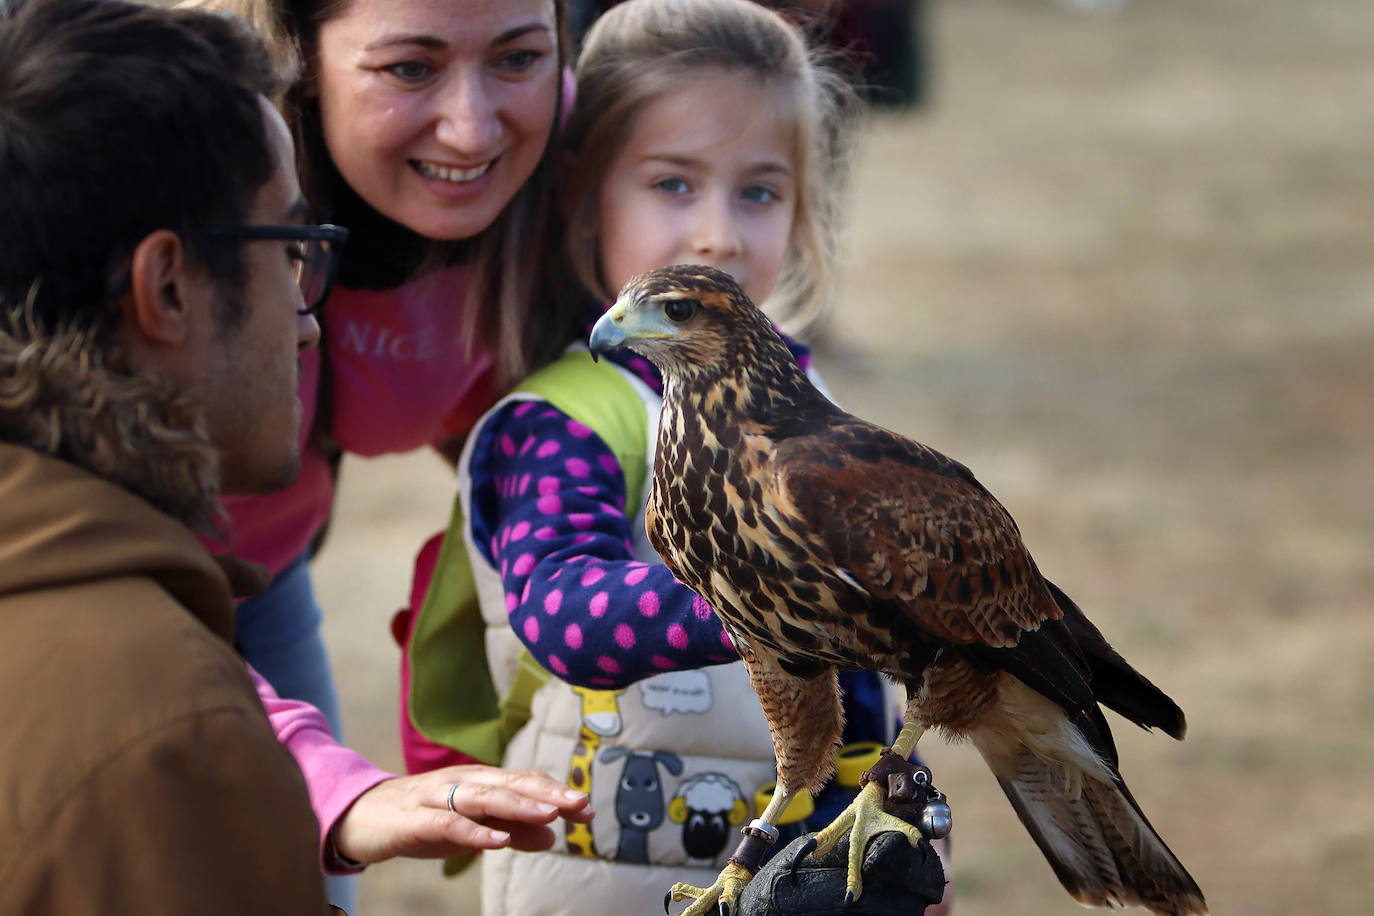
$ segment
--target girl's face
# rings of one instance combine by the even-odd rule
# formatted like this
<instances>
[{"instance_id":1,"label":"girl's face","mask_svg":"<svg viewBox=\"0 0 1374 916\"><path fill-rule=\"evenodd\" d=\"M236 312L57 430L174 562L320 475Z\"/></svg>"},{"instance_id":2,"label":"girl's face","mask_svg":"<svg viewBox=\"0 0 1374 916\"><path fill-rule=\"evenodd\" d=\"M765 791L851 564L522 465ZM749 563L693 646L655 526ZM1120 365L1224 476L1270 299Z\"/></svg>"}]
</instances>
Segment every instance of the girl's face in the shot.
<instances>
[{"instance_id":1,"label":"girl's face","mask_svg":"<svg viewBox=\"0 0 1374 916\"><path fill-rule=\"evenodd\" d=\"M650 269L677 264L705 264L731 273L751 298L760 303L774 288L789 248L798 194L794 154L795 132L776 91L745 74L709 70L683 81L681 87L651 99L635 117L626 141L610 163L598 196L599 269L608 293L615 294L632 276Z\"/></svg>"},{"instance_id":2,"label":"girl's face","mask_svg":"<svg viewBox=\"0 0 1374 916\"><path fill-rule=\"evenodd\" d=\"M475 236L492 223L537 166L550 133L560 81L554 0L352 0L344 13L320 25L318 40L318 92L325 143L340 174L367 203L389 218L431 239L454 240Z\"/></svg>"}]
</instances>

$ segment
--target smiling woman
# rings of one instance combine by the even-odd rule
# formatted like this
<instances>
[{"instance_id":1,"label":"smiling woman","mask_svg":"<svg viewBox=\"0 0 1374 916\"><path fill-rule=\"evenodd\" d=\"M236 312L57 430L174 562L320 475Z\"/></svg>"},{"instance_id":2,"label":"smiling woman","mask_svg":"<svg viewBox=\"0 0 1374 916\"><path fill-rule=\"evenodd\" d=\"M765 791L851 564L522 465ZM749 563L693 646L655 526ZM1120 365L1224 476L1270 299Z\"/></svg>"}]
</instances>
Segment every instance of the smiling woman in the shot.
<instances>
[{"instance_id":1,"label":"smiling woman","mask_svg":"<svg viewBox=\"0 0 1374 916\"><path fill-rule=\"evenodd\" d=\"M443 6L375 0L355 0L342 15L324 22L319 31L317 88L324 141L335 165L348 185L381 214L429 238L448 240L470 238L489 226L535 168L545 146L557 98L549 89L559 74L557 21L549 0L516 0Z\"/></svg>"},{"instance_id":2,"label":"smiling woman","mask_svg":"<svg viewBox=\"0 0 1374 916\"><path fill-rule=\"evenodd\" d=\"M278 494L225 501L234 526L232 538L211 546L265 564L275 577L270 589L237 609L237 640L245 658L276 692L264 689L279 735L296 756L312 789L326 870L336 871L399 854L452 855L478 845L471 831L432 836L435 810L445 811L445 791L458 777L442 771L388 783L387 792L370 791L389 776L335 744L342 732L308 561L330 518L338 457L345 452L371 456L432 446L446 452L503 389L557 351L577 316L538 315L548 335L531 335L542 256L556 124L569 92L563 0L188 0L238 14L263 32L279 65L298 75L278 104L295 138L302 188L316 210L310 220L340 224L351 232L336 283L320 307L321 353L302 358L302 469L294 486ZM330 896L351 910L351 888L335 884Z\"/></svg>"}]
</instances>

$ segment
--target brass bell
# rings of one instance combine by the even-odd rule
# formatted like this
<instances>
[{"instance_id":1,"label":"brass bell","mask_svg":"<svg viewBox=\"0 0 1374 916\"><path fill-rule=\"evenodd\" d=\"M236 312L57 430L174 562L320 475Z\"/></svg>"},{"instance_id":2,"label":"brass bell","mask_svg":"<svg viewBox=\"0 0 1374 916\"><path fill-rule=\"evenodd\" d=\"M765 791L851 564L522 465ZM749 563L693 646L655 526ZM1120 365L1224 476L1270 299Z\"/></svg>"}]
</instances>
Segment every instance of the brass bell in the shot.
<instances>
[{"instance_id":1,"label":"brass bell","mask_svg":"<svg viewBox=\"0 0 1374 916\"><path fill-rule=\"evenodd\" d=\"M944 800L944 796L937 796L926 803L922 811L919 826L920 831L927 839L934 840L948 836L952 829L952 812L950 807Z\"/></svg>"}]
</instances>

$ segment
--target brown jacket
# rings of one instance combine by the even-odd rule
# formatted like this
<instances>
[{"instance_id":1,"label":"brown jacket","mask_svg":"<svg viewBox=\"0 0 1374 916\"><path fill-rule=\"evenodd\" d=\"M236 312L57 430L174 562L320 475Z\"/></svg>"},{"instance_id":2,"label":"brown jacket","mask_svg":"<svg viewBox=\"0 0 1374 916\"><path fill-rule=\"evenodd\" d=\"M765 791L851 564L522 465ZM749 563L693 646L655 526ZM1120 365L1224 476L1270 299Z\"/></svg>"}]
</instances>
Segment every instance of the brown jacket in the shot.
<instances>
[{"instance_id":1,"label":"brown jacket","mask_svg":"<svg viewBox=\"0 0 1374 916\"><path fill-rule=\"evenodd\" d=\"M301 775L287 752L276 742L242 661L233 653L231 588L226 572L182 525L133 494L72 465L15 445L0 444L0 914L319 914L327 911L316 855L316 826Z\"/></svg>"}]
</instances>

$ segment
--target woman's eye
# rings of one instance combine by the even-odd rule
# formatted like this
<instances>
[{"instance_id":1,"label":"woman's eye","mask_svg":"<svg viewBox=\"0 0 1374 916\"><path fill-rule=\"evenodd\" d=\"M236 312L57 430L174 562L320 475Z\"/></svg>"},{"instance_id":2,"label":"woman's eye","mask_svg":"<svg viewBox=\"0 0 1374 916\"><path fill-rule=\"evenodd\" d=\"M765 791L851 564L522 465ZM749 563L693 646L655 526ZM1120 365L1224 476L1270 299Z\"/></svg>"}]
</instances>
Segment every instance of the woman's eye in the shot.
<instances>
[{"instance_id":1,"label":"woman's eye","mask_svg":"<svg viewBox=\"0 0 1374 916\"><path fill-rule=\"evenodd\" d=\"M677 323L686 322L694 316L698 305L696 301L688 299L673 299L664 304L664 314L671 321Z\"/></svg>"},{"instance_id":2,"label":"woman's eye","mask_svg":"<svg viewBox=\"0 0 1374 916\"><path fill-rule=\"evenodd\" d=\"M543 56L538 52L531 50L517 50L504 55L503 62L505 67L512 70L521 71L529 69Z\"/></svg>"},{"instance_id":3,"label":"woman's eye","mask_svg":"<svg viewBox=\"0 0 1374 916\"><path fill-rule=\"evenodd\" d=\"M406 82L418 82L424 80L432 74L433 70L429 64L420 60L408 60L382 68L387 72Z\"/></svg>"},{"instance_id":4,"label":"woman's eye","mask_svg":"<svg viewBox=\"0 0 1374 916\"><path fill-rule=\"evenodd\" d=\"M293 242L287 246L287 258L294 263L304 262L308 259L307 244L304 242Z\"/></svg>"}]
</instances>

